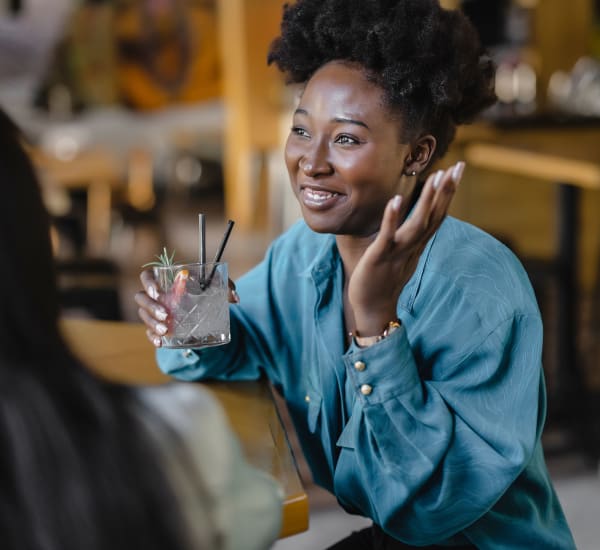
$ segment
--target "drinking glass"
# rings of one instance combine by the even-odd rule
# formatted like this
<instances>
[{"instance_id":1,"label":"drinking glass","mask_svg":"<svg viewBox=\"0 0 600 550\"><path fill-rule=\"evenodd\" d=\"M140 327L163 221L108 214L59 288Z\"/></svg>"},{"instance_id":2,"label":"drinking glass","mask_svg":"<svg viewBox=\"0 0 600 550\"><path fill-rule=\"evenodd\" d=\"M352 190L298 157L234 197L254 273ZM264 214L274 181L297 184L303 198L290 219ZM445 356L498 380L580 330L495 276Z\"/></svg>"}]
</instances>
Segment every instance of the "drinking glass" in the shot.
<instances>
[{"instance_id":1,"label":"drinking glass","mask_svg":"<svg viewBox=\"0 0 600 550\"><path fill-rule=\"evenodd\" d=\"M162 348L194 348L223 345L230 341L230 326L228 292L228 273L227 262L204 263L177 264L166 266L154 266L154 275L158 283L160 291L159 301L169 310L168 332L162 338Z\"/></svg>"}]
</instances>

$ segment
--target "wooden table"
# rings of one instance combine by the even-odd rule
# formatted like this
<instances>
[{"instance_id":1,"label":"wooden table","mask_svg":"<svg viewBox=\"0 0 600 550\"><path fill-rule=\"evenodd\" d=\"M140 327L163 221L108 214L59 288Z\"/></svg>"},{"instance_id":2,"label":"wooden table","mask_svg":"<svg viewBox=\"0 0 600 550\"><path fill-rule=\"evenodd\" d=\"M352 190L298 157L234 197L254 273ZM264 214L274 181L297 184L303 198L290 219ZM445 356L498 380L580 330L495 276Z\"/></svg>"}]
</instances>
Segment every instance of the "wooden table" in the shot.
<instances>
[{"instance_id":1,"label":"wooden table","mask_svg":"<svg viewBox=\"0 0 600 550\"><path fill-rule=\"evenodd\" d=\"M249 462L273 475L281 485L285 494L283 510L283 522L280 538L308 530L308 499L301 482L285 431L277 411L268 385L262 382L224 383L202 383L222 404L239 439ZM104 321L64 319L63 324L64 334L74 350L95 372L108 379L130 384L162 384L173 380L161 372L156 365L153 346L147 341L142 324Z\"/></svg>"},{"instance_id":2,"label":"wooden table","mask_svg":"<svg viewBox=\"0 0 600 550\"><path fill-rule=\"evenodd\" d=\"M551 126L545 127L500 129L488 126L458 135L458 143L463 146L465 159L469 165L502 173L535 178L558 186L558 230L557 251L554 263L558 284L557 324L558 338L557 344L558 362L559 411L563 416L571 415L582 406L586 387L578 356L577 340L579 315L578 308L578 296L579 202L582 189L600 190L600 127L583 127Z\"/></svg>"}]
</instances>

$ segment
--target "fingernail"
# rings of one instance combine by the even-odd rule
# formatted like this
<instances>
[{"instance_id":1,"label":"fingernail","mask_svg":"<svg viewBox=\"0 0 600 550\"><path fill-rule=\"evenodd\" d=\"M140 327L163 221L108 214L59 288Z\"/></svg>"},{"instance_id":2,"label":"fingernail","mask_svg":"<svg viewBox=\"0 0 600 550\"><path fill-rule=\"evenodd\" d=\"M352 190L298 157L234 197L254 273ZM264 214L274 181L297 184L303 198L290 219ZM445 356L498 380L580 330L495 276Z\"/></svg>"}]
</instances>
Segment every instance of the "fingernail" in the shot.
<instances>
[{"instance_id":1,"label":"fingernail","mask_svg":"<svg viewBox=\"0 0 600 550\"><path fill-rule=\"evenodd\" d=\"M156 300L158 300L159 294L157 288L153 286L150 286L147 291L149 296L153 299Z\"/></svg>"},{"instance_id":2,"label":"fingernail","mask_svg":"<svg viewBox=\"0 0 600 550\"><path fill-rule=\"evenodd\" d=\"M156 347L160 347L162 342L161 343L161 339L157 337L156 336L153 340L153 345Z\"/></svg>"},{"instance_id":3,"label":"fingernail","mask_svg":"<svg viewBox=\"0 0 600 550\"><path fill-rule=\"evenodd\" d=\"M164 309L160 308L156 308L155 311L155 317L158 319L163 321L167 319L168 314L167 313Z\"/></svg>"},{"instance_id":4,"label":"fingernail","mask_svg":"<svg viewBox=\"0 0 600 550\"><path fill-rule=\"evenodd\" d=\"M465 162L461 161L455 165L455 166L452 172L452 178L455 183L456 184L460 183L461 178L465 167Z\"/></svg>"},{"instance_id":5,"label":"fingernail","mask_svg":"<svg viewBox=\"0 0 600 550\"><path fill-rule=\"evenodd\" d=\"M155 329L158 334L162 335L166 334L167 330L168 330L167 326L161 323L160 323L156 325L156 329Z\"/></svg>"},{"instance_id":6,"label":"fingernail","mask_svg":"<svg viewBox=\"0 0 600 550\"><path fill-rule=\"evenodd\" d=\"M439 170L436 174L432 185L434 189L438 189L441 183L444 174L444 170Z\"/></svg>"},{"instance_id":7,"label":"fingernail","mask_svg":"<svg viewBox=\"0 0 600 550\"><path fill-rule=\"evenodd\" d=\"M400 208L402 200L402 197L399 195L395 195L393 199L392 206L393 210L398 211Z\"/></svg>"},{"instance_id":8,"label":"fingernail","mask_svg":"<svg viewBox=\"0 0 600 550\"><path fill-rule=\"evenodd\" d=\"M231 289L233 290L231 292L234 299L235 303L239 303L240 301L239 295L235 289Z\"/></svg>"}]
</instances>

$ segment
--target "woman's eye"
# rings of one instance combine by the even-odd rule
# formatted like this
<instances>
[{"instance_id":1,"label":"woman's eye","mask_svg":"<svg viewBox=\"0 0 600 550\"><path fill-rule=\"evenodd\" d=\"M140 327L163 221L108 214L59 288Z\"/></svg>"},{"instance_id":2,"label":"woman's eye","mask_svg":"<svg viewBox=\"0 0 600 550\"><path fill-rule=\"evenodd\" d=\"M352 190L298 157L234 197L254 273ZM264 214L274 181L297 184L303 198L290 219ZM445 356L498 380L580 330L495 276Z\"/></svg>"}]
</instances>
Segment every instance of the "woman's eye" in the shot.
<instances>
[{"instance_id":1,"label":"woman's eye","mask_svg":"<svg viewBox=\"0 0 600 550\"><path fill-rule=\"evenodd\" d=\"M360 140L350 135L345 134L341 134L336 138L335 142L339 144L346 145L350 145L359 144Z\"/></svg>"},{"instance_id":2,"label":"woman's eye","mask_svg":"<svg viewBox=\"0 0 600 550\"><path fill-rule=\"evenodd\" d=\"M296 126L291 127L291 133L292 133L301 137L309 137L308 133L304 128Z\"/></svg>"}]
</instances>

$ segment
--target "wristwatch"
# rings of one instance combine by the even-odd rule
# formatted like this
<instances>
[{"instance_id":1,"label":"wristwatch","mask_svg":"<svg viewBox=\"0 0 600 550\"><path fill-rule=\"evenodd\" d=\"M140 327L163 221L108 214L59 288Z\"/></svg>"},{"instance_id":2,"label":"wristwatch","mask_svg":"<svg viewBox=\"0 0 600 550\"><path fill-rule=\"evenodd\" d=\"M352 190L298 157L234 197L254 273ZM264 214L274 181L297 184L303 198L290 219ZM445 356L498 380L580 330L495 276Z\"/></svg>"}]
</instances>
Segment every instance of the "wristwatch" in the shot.
<instances>
[{"instance_id":1,"label":"wristwatch","mask_svg":"<svg viewBox=\"0 0 600 550\"><path fill-rule=\"evenodd\" d=\"M390 321L382 333L383 334L372 336L367 336L363 337L359 336L357 332L353 332L353 336L356 343L359 347L364 348L368 347L379 342L387 337L395 331L401 326L401 322L397 319L396 320Z\"/></svg>"}]
</instances>

